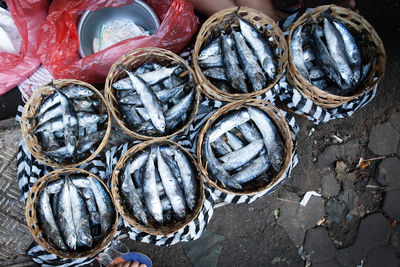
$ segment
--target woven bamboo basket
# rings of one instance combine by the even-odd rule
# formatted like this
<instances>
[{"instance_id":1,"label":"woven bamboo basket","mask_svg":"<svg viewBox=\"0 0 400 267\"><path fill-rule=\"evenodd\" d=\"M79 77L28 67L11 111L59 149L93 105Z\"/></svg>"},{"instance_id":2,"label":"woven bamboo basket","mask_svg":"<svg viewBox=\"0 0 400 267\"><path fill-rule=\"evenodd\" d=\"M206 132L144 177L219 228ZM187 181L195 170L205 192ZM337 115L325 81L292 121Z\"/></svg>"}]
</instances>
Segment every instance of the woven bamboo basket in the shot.
<instances>
[{"instance_id":1,"label":"woven bamboo basket","mask_svg":"<svg viewBox=\"0 0 400 267\"><path fill-rule=\"evenodd\" d=\"M74 259L86 257L92 257L104 250L112 240L118 227L118 215L115 210L115 218L112 227L107 235L91 249L84 250L80 251L68 252L63 251L54 246L45 236L40 226L36 209L39 202L40 193L44 190L47 183L57 179L62 175L66 175L74 173L81 173L92 177L100 181L110 196L111 199L111 194L105 183L100 178L93 174L82 169L72 168L67 168L63 169L57 169L40 178L33 186L29 193L26 203L25 214L28 228L36 242L48 252L62 258Z\"/></svg>"},{"instance_id":2,"label":"woven bamboo basket","mask_svg":"<svg viewBox=\"0 0 400 267\"><path fill-rule=\"evenodd\" d=\"M148 140L132 147L120 158L113 172L111 188L114 203L118 211L124 219L126 221L135 228L152 235L168 235L176 232L183 228L198 216L204 203L204 183L200 176L200 172L196 161L190 153L184 148L178 144L165 138L163 139ZM184 153L191 162L192 166L197 170L198 188L199 188L197 205L194 210L187 214L185 220L171 223L172 224L160 226L154 219L148 221L149 225L145 226L139 221L128 211L123 203L123 198L120 192L120 182L127 160L141 151L155 145L170 145L184 152Z\"/></svg>"},{"instance_id":3,"label":"woven bamboo basket","mask_svg":"<svg viewBox=\"0 0 400 267\"><path fill-rule=\"evenodd\" d=\"M202 129L199 135L198 142L196 150L200 168L202 173L205 177L208 184L222 192L229 194L242 196L243 195L253 195L266 190L274 186L285 174L289 166L292 156L293 144L289 127L283 115L280 110L268 102L263 100L240 100L228 104L222 107L209 118ZM283 164L279 172L273 171L270 181L267 183L263 181L254 181L250 182L240 190L237 190L227 187L213 179L208 173L207 166L207 161L203 158L202 153L203 144L205 135L212 125L220 118L232 111L239 110L245 106L250 106L258 108L265 112L275 124L281 135L284 143L284 155L285 153Z\"/></svg>"},{"instance_id":4,"label":"woven bamboo basket","mask_svg":"<svg viewBox=\"0 0 400 267\"><path fill-rule=\"evenodd\" d=\"M109 107L114 117L118 124L123 130L125 132L134 138L142 140L147 140L164 137L168 138L183 132L190 125L194 118L198 108L200 96L200 93L194 73L187 63L180 57L173 53L165 49L154 47L149 47L147 48L142 48L136 49L130 53L123 56L113 64L110 70L105 83L105 97ZM190 116L186 120L185 125L173 132L164 136L148 136L140 134L134 129L130 129L126 123L121 119L118 101L115 95L115 90L111 85L115 82L127 76L127 75L121 68L122 65L125 69L132 70L147 62L155 62L165 64L166 67L179 65L185 69L179 76L180 78L184 78L190 75L193 79L193 85L195 88L195 95L190 112Z\"/></svg>"},{"instance_id":5,"label":"woven bamboo basket","mask_svg":"<svg viewBox=\"0 0 400 267\"><path fill-rule=\"evenodd\" d=\"M36 123L34 119L40 107L42 100L55 92L55 89L49 86L49 83L43 85L34 92L24 107L20 122L22 135L27 146L31 154L43 164L57 168L66 168L80 165L90 161L104 148L107 143L111 130L111 114L101 93L90 84L78 80L68 79L62 79L58 80L54 80L52 84L62 91L64 86L75 84L87 87L95 92L95 94L91 98L99 101L100 105L99 110L101 114L107 114L108 118L106 132L101 142L94 153L87 153L86 157L81 162L71 163L67 162L60 164L45 155L39 142L37 136L33 132L36 126Z\"/></svg>"},{"instance_id":6,"label":"woven bamboo basket","mask_svg":"<svg viewBox=\"0 0 400 267\"><path fill-rule=\"evenodd\" d=\"M324 108L335 108L340 106L373 89L381 79L385 73L386 55L385 50L382 42L375 30L363 17L349 9L332 5L326 5L315 8L311 11L304 14L291 26L290 33L288 39L288 46L290 47L293 33L300 25L306 22L308 17L311 16L314 18L320 17L323 12L329 11L331 15L337 19L353 32L362 34L367 40L364 41L368 44L362 47L366 54L370 58L375 57L368 76L358 85L352 96L338 96L324 91L313 85L300 74L293 61L291 50L289 48L289 63L287 69L287 76L288 82L294 86L302 95L310 99L316 104Z\"/></svg>"},{"instance_id":7,"label":"woven bamboo basket","mask_svg":"<svg viewBox=\"0 0 400 267\"><path fill-rule=\"evenodd\" d=\"M248 93L229 93L220 89L215 85L206 77L204 75L198 61L198 56L203 46L210 40L215 39L219 32L219 28L230 32L231 25L237 28L239 24L235 12L239 9L236 7L228 8L216 13L207 19L207 20L202 26L196 39L192 62L193 62L193 67L198 80L201 85L201 90L206 96L210 98L228 102L245 99L250 99L263 94L275 86L281 77L286 67L288 57L286 40L282 32L278 26L273 20L263 13L257 10L243 6L238 11L239 16L250 23L267 39L272 37L272 41L270 43L275 54L277 62L276 75L275 79L265 88L261 90Z\"/></svg>"}]
</instances>

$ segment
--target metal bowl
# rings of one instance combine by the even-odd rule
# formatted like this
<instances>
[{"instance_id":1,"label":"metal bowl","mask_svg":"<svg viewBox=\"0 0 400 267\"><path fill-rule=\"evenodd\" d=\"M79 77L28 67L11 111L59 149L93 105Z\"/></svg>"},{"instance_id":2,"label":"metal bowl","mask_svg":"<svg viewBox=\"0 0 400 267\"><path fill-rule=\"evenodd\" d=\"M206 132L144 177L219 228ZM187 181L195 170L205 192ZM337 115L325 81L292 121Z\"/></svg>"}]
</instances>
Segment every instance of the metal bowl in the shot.
<instances>
[{"instance_id":1,"label":"metal bowl","mask_svg":"<svg viewBox=\"0 0 400 267\"><path fill-rule=\"evenodd\" d=\"M81 17L78 28L78 33L80 45L79 50L81 57L84 57L94 53L93 48L93 38L99 38L102 25L110 25L117 19L129 20L140 26L152 34L156 32L159 26L159 20L154 12L147 4L139 0L135 0L132 4L114 8L104 8L93 11L85 11Z\"/></svg>"}]
</instances>

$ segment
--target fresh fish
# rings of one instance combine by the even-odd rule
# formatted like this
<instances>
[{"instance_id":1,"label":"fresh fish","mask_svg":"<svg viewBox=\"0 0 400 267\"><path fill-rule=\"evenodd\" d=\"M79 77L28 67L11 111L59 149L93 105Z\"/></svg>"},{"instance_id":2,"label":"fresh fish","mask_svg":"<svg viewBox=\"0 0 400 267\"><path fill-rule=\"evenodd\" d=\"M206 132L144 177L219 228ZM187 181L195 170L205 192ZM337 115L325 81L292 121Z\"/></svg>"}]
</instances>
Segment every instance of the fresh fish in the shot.
<instances>
[{"instance_id":1,"label":"fresh fish","mask_svg":"<svg viewBox=\"0 0 400 267\"><path fill-rule=\"evenodd\" d=\"M252 125L251 122L246 122L237 126L238 129L246 140L248 143L253 142L263 137L261 135L257 128Z\"/></svg>"},{"instance_id":2,"label":"fresh fish","mask_svg":"<svg viewBox=\"0 0 400 267\"><path fill-rule=\"evenodd\" d=\"M154 125L156 129L162 133L164 133L165 129L165 120L163 112L160 104L157 98L154 94L146 85L142 79L138 77L127 71L126 72L130 78L145 108L147 109L150 116L151 120Z\"/></svg>"},{"instance_id":3,"label":"fresh fish","mask_svg":"<svg viewBox=\"0 0 400 267\"><path fill-rule=\"evenodd\" d=\"M305 63L310 62L314 60L315 60L315 55L312 49L308 46L304 48L303 49L303 58ZM303 25L299 26L300 27Z\"/></svg>"},{"instance_id":4,"label":"fresh fish","mask_svg":"<svg viewBox=\"0 0 400 267\"><path fill-rule=\"evenodd\" d=\"M335 66L336 64L329 53L328 50L325 45L321 39L318 35L317 30L317 26L313 25L311 29L312 36L311 40L311 44L315 53L317 62L321 67L321 68L328 77L329 79L333 81L340 82L340 75L337 70Z\"/></svg>"},{"instance_id":5,"label":"fresh fish","mask_svg":"<svg viewBox=\"0 0 400 267\"><path fill-rule=\"evenodd\" d=\"M154 85L159 82L167 78L174 73L174 71L180 66L175 66L170 68L164 67L162 67L159 69L152 71L136 74L131 73L131 74L141 78L147 85L148 86ZM126 77L112 84L112 87L117 90L129 90L133 88L134 88L132 81L130 77Z\"/></svg>"},{"instance_id":6,"label":"fresh fish","mask_svg":"<svg viewBox=\"0 0 400 267\"><path fill-rule=\"evenodd\" d=\"M147 150L143 150L145 151L140 152L135 158L131 160L128 166L129 166L129 173L133 173L137 170L144 166L148 159L149 155L150 152Z\"/></svg>"},{"instance_id":7,"label":"fresh fish","mask_svg":"<svg viewBox=\"0 0 400 267\"><path fill-rule=\"evenodd\" d=\"M361 54L357 44L353 36L347 28L340 22L334 20L333 23L334 26L340 35L343 41L344 46L348 61L349 61L352 66L353 74L353 79L355 83L359 83L361 76L361 65L362 63L361 58Z\"/></svg>"},{"instance_id":8,"label":"fresh fish","mask_svg":"<svg viewBox=\"0 0 400 267\"><path fill-rule=\"evenodd\" d=\"M252 51L248 46L245 39L242 34L238 32L232 27L232 32L233 38L239 59L244 72L247 76L251 83L254 91L258 91L263 89L266 84L266 78L262 70L257 61L257 59L254 55Z\"/></svg>"},{"instance_id":9,"label":"fresh fish","mask_svg":"<svg viewBox=\"0 0 400 267\"><path fill-rule=\"evenodd\" d=\"M120 97L118 100L119 103L121 104L130 105L141 106L144 104L141 101L139 96L135 93L136 94L129 95L123 96L125 97ZM123 91L122 91L120 92L125 92Z\"/></svg>"},{"instance_id":10,"label":"fresh fish","mask_svg":"<svg viewBox=\"0 0 400 267\"><path fill-rule=\"evenodd\" d=\"M163 185L166 193L171 203L173 209L179 218L184 218L186 215L184 196L182 190L179 185L177 180L173 173L163 158L161 154L159 148L157 151L157 163L158 169L161 179Z\"/></svg>"},{"instance_id":11,"label":"fresh fish","mask_svg":"<svg viewBox=\"0 0 400 267\"><path fill-rule=\"evenodd\" d=\"M78 141L79 125L77 115L70 100L68 98L64 93L57 89L56 88L56 92L60 95L60 101L62 109L62 118L64 126L63 130L64 136L64 141L68 149L68 155L72 155L75 153Z\"/></svg>"},{"instance_id":12,"label":"fresh fish","mask_svg":"<svg viewBox=\"0 0 400 267\"><path fill-rule=\"evenodd\" d=\"M189 161L187 158L180 150L173 147L175 161L177 162L182 180L183 189L185 196L186 203L191 211L194 209L197 203L198 182L196 178L195 174Z\"/></svg>"},{"instance_id":13,"label":"fresh fish","mask_svg":"<svg viewBox=\"0 0 400 267\"><path fill-rule=\"evenodd\" d=\"M210 138L210 142L213 142L219 137L226 132L232 129L237 126L246 122L250 119L250 116L248 112L244 109L241 110L232 112L223 118L211 128Z\"/></svg>"},{"instance_id":14,"label":"fresh fish","mask_svg":"<svg viewBox=\"0 0 400 267\"><path fill-rule=\"evenodd\" d=\"M200 66L208 68L218 67L222 67L223 65L223 58L222 54L218 54L216 55L210 56L202 60L198 60L200 61L198 62Z\"/></svg>"},{"instance_id":15,"label":"fresh fish","mask_svg":"<svg viewBox=\"0 0 400 267\"><path fill-rule=\"evenodd\" d=\"M237 63L237 58L235 50L231 48L228 42L229 36L222 33L221 36L221 42L222 56L223 66L225 70L227 77L235 91L244 93L248 92L245 80L245 75Z\"/></svg>"},{"instance_id":16,"label":"fresh fish","mask_svg":"<svg viewBox=\"0 0 400 267\"><path fill-rule=\"evenodd\" d=\"M253 26L246 21L242 20L239 16L237 16L240 26L241 32L255 53L262 67L267 74L270 80L274 80L276 73L276 67L277 63L273 52L269 44L260 34Z\"/></svg>"},{"instance_id":17,"label":"fresh fish","mask_svg":"<svg viewBox=\"0 0 400 267\"><path fill-rule=\"evenodd\" d=\"M64 184L64 179L58 179L47 183L46 188L47 193L50 194L55 194L59 193Z\"/></svg>"},{"instance_id":18,"label":"fresh fish","mask_svg":"<svg viewBox=\"0 0 400 267\"><path fill-rule=\"evenodd\" d=\"M70 187L65 182L62 188L58 199L57 224L60 228L60 232L62 235L65 242L69 249L75 251L77 247L77 237L74 224L73 217L72 205L70 195Z\"/></svg>"},{"instance_id":19,"label":"fresh fish","mask_svg":"<svg viewBox=\"0 0 400 267\"><path fill-rule=\"evenodd\" d=\"M165 116L166 121L169 122L175 120L179 117L181 116L188 111L189 108L191 103L194 96L194 90L192 90L189 94L185 96L182 100L171 108L166 111Z\"/></svg>"},{"instance_id":20,"label":"fresh fish","mask_svg":"<svg viewBox=\"0 0 400 267\"><path fill-rule=\"evenodd\" d=\"M200 51L198 58L199 61L203 60L211 56L212 56L223 53L221 52L220 41L220 37L218 37L211 42L205 47Z\"/></svg>"},{"instance_id":21,"label":"fresh fish","mask_svg":"<svg viewBox=\"0 0 400 267\"><path fill-rule=\"evenodd\" d=\"M152 154L152 150L148 158L144 172L143 191L144 198L147 209L152 216L157 221L161 224L163 223L163 219L162 208L159 194L157 189L156 174L156 170Z\"/></svg>"},{"instance_id":22,"label":"fresh fish","mask_svg":"<svg viewBox=\"0 0 400 267\"><path fill-rule=\"evenodd\" d=\"M243 141L238 137L234 134L228 131L228 132L225 133L226 138L229 145L234 150L238 150L244 147L245 145Z\"/></svg>"},{"instance_id":23,"label":"fresh fish","mask_svg":"<svg viewBox=\"0 0 400 267\"><path fill-rule=\"evenodd\" d=\"M86 177L90 182L90 188L93 192L99 210L101 221L101 230L102 234L108 233L112 226L115 217L115 213L113 204L111 199L108 193L104 187L102 183L95 178L90 176Z\"/></svg>"},{"instance_id":24,"label":"fresh fish","mask_svg":"<svg viewBox=\"0 0 400 267\"><path fill-rule=\"evenodd\" d=\"M262 136L267 152L270 161L271 161L273 168L278 172L283 163L284 158L283 141L276 127L269 117L262 111L260 109L252 107L247 107L248 112L251 118L255 124L258 128Z\"/></svg>"},{"instance_id":25,"label":"fresh fish","mask_svg":"<svg viewBox=\"0 0 400 267\"><path fill-rule=\"evenodd\" d=\"M328 87L328 83L323 79L319 79L317 80L312 80L311 83L318 88L322 90L324 90Z\"/></svg>"},{"instance_id":26,"label":"fresh fish","mask_svg":"<svg viewBox=\"0 0 400 267\"><path fill-rule=\"evenodd\" d=\"M303 51L303 37L302 32L303 24L297 28L293 34L291 42L291 47L292 59L296 67L300 73L305 79L309 80L309 74L305 64L305 57ZM307 56L309 55L308 53Z\"/></svg>"},{"instance_id":27,"label":"fresh fish","mask_svg":"<svg viewBox=\"0 0 400 267\"><path fill-rule=\"evenodd\" d=\"M72 99L84 98L91 97L94 95L94 91L84 86L78 85L72 85L67 88L63 89L62 91L65 95L67 98Z\"/></svg>"},{"instance_id":28,"label":"fresh fish","mask_svg":"<svg viewBox=\"0 0 400 267\"><path fill-rule=\"evenodd\" d=\"M174 74L171 75L171 76L162 81L162 85L167 89L171 89L182 85L184 83L183 80L176 75Z\"/></svg>"},{"instance_id":29,"label":"fresh fish","mask_svg":"<svg viewBox=\"0 0 400 267\"><path fill-rule=\"evenodd\" d=\"M219 158L219 160L223 162L222 167L223 165L224 169L228 171L232 171L242 166L243 166L252 160L262 151L264 147L264 143L262 139L253 142L235 151L225 155Z\"/></svg>"},{"instance_id":30,"label":"fresh fish","mask_svg":"<svg viewBox=\"0 0 400 267\"><path fill-rule=\"evenodd\" d=\"M185 88L188 84L189 83L185 83L173 88L169 89L162 90L155 93L157 97L160 101L165 102L169 100L174 96Z\"/></svg>"},{"instance_id":31,"label":"fresh fish","mask_svg":"<svg viewBox=\"0 0 400 267\"><path fill-rule=\"evenodd\" d=\"M324 21L323 25L325 37L327 43L327 47L331 56L335 62L335 65L337 69L344 81L348 85L355 85L353 77L353 73L347 58L343 41L340 35L336 29L328 19L325 16L323 20Z\"/></svg>"},{"instance_id":32,"label":"fresh fish","mask_svg":"<svg viewBox=\"0 0 400 267\"><path fill-rule=\"evenodd\" d=\"M231 187L235 189L240 189L242 188L239 183L236 182L231 179L231 175L224 169L222 165L214 155L211 148L209 136L207 133L203 144L203 153L205 160L207 168L207 170L211 179L214 179L220 182L225 186Z\"/></svg>"},{"instance_id":33,"label":"fresh fish","mask_svg":"<svg viewBox=\"0 0 400 267\"><path fill-rule=\"evenodd\" d=\"M77 150L77 153L80 154L85 152L95 147L95 144L101 141L105 135L106 131L104 130L102 131L98 131L87 135L80 138Z\"/></svg>"},{"instance_id":34,"label":"fresh fish","mask_svg":"<svg viewBox=\"0 0 400 267\"><path fill-rule=\"evenodd\" d=\"M150 121L151 119L149 114L146 108L136 108L136 110L139 115L143 120L144 121Z\"/></svg>"},{"instance_id":35,"label":"fresh fish","mask_svg":"<svg viewBox=\"0 0 400 267\"><path fill-rule=\"evenodd\" d=\"M43 231L46 233L52 244L53 244L58 248L66 252L67 248L62 238L54 217L53 214L54 213L50 204L49 194L48 194L47 190L42 190L44 191L40 194L39 201L39 207L37 210L42 227Z\"/></svg>"},{"instance_id":36,"label":"fresh fish","mask_svg":"<svg viewBox=\"0 0 400 267\"><path fill-rule=\"evenodd\" d=\"M228 80L226 74L225 75L225 70L221 67L215 67L213 68L209 68L204 70L203 73L206 77L215 79L220 80L226 81Z\"/></svg>"},{"instance_id":37,"label":"fresh fish","mask_svg":"<svg viewBox=\"0 0 400 267\"><path fill-rule=\"evenodd\" d=\"M179 184L182 184L182 179L178 164L174 158L173 159L173 154L171 155L163 150L160 149L162 154L163 158L170 168ZM171 148L170 150L172 150Z\"/></svg>"},{"instance_id":38,"label":"fresh fish","mask_svg":"<svg viewBox=\"0 0 400 267\"><path fill-rule=\"evenodd\" d=\"M40 142L42 146L45 151L50 151L58 149L60 146L52 132L40 132L39 134L41 142Z\"/></svg>"},{"instance_id":39,"label":"fresh fish","mask_svg":"<svg viewBox=\"0 0 400 267\"><path fill-rule=\"evenodd\" d=\"M88 112L95 113L99 106L99 101L92 99L89 100L85 99L75 99L72 101L75 111L78 112Z\"/></svg>"},{"instance_id":40,"label":"fresh fish","mask_svg":"<svg viewBox=\"0 0 400 267\"><path fill-rule=\"evenodd\" d=\"M133 129L137 128L137 127L143 123L143 121L137 113L135 106L129 105L119 105L119 109L121 114L122 119L128 126L128 128Z\"/></svg>"},{"instance_id":41,"label":"fresh fish","mask_svg":"<svg viewBox=\"0 0 400 267\"><path fill-rule=\"evenodd\" d=\"M139 195L133 183L131 176L129 172L130 161L129 160L126 166L122 177L121 192L128 204L129 210L131 210L136 218L144 224L148 225L147 216L145 212Z\"/></svg>"},{"instance_id":42,"label":"fresh fish","mask_svg":"<svg viewBox=\"0 0 400 267\"><path fill-rule=\"evenodd\" d=\"M219 137L215 139L215 141L211 144L215 151L216 151L217 155L222 156L231 152L232 152L232 150L230 146L226 143L224 141L221 137Z\"/></svg>"},{"instance_id":43,"label":"fresh fish","mask_svg":"<svg viewBox=\"0 0 400 267\"><path fill-rule=\"evenodd\" d=\"M311 81L314 80L320 79L324 77L325 76L323 71L320 69L316 67L317 68L310 69L309 73L309 77Z\"/></svg>"},{"instance_id":44,"label":"fresh fish","mask_svg":"<svg viewBox=\"0 0 400 267\"><path fill-rule=\"evenodd\" d=\"M77 246L82 247L82 246L87 247L92 247L93 240L90 229L89 217L89 213L86 207L84 200L79 192L72 182L67 177L67 182L66 187L68 184L69 188L70 198L72 210L73 223L75 228L77 239Z\"/></svg>"},{"instance_id":45,"label":"fresh fish","mask_svg":"<svg viewBox=\"0 0 400 267\"><path fill-rule=\"evenodd\" d=\"M248 182L252 180L267 171L271 165L271 163L266 155L262 155L252 161L246 168L236 173L232 176L232 180L240 184Z\"/></svg>"},{"instance_id":46,"label":"fresh fish","mask_svg":"<svg viewBox=\"0 0 400 267\"><path fill-rule=\"evenodd\" d=\"M48 121L54 119L58 117L62 117L62 106L59 104L57 104L55 105L47 110L47 111L40 116L38 121L37 126L39 126Z\"/></svg>"}]
</instances>

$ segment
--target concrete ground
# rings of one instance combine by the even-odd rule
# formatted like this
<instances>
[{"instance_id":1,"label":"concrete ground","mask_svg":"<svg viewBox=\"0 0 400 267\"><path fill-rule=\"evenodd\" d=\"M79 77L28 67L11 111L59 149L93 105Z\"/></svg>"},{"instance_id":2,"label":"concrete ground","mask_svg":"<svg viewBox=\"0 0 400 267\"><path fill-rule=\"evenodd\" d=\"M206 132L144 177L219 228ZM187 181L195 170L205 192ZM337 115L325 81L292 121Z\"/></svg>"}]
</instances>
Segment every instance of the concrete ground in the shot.
<instances>
[{"instance_id":1,"label":"concrete ground","mask_svg":"<svg viewBox=\"0 0 400 267\"><path fill-rule=\"evenodd\" d=\"M292 177L273 194L260 198L251 204L227 205L216 209L207 230L199 240L175 245L167 248L125 240L131 251L139 251L149 256L155 266L346 266L400 266L400 209L398 204L400 200L400 103L400 74L400 25L396 19L400 11L399 2L394 0L380 1L365 0L358 3L359 12L374 26L384 43L387 55L386 73L379 85L376 97L364 108L354 113L351 118L332 121L318 127L301 117L296 117L300 128L298 139L299 163L292 173ZM32 239L25 225L23 213L24 208L19 200L16 174L15 148L20 135L18 127L10 123L1 129L0 186L0 265L15 264L28 265L32 264L23 254ZM308 190L321 193L321 197L312 196L305 207L298 205ZM360 157L364 159L362 168L357 167ZM10 243L17 235L19 242Z\"/></svg>"}]
</instances>

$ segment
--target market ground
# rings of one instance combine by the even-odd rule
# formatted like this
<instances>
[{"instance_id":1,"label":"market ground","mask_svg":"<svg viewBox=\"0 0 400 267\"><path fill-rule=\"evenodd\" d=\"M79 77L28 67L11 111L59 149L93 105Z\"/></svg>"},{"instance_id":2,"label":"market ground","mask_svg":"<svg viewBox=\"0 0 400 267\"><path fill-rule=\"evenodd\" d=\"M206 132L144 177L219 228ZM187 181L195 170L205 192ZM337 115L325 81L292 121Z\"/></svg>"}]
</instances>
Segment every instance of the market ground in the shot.
<instances>
[{"instance_id":1,"label":"market ground","mask_svg":"<svg viewBox=\"0 0 400 267\"><path fill-rule=\"evenodd\" d=\"M299 163L294 170L291 178L274 193L263 197L251 204L227 205L216 209L207 230L199 240L166 248L127 240L130 250L145 253L152 259L154 266L234 266L358 266L400 266L400 225L397 225L400 220L400 176L400 103L400 49L400 26L396 18L400 13L399 0L378 1L366 0L357 4L360 12L375 28L384 42L387 55L387 60L385 76L379 85L376 97L364 108L354 113L352 117L329 122L319 127L300 117L296 117L300 128L298 139L298 147ZM11 210L20 210L7 218L14 219L14 227L7 227L16 234L26 231L20 224L24 224L23 211L23 206L15 196L11 202L18 205ZM8 261L4 262L5 258L1 259L2 265L20 262L24 267L33 264L22 256L12 258L11 255L21 254L18 247L13 247ZM307 191L315 191L322 194L322 197L312 197L305 207L298 205ZM5 219L10 211L1 209L0 235L3 239L7 233ZM10 176L15 167L7 168L5 159L0 158L0 177ZM0 202L4 206L6 195L13 194L0 186ZM361 157L365 159L379 159L367 161L362 170L356 166ZM1 137L19 138L4 130ZM0 148L4 149L12 141L8 140L0 144ZM2 245L8 242L1 239Z\"/></svg>"}]
</instances>

